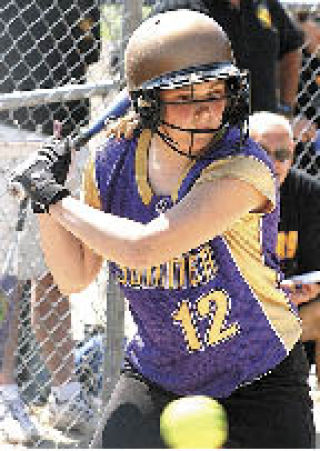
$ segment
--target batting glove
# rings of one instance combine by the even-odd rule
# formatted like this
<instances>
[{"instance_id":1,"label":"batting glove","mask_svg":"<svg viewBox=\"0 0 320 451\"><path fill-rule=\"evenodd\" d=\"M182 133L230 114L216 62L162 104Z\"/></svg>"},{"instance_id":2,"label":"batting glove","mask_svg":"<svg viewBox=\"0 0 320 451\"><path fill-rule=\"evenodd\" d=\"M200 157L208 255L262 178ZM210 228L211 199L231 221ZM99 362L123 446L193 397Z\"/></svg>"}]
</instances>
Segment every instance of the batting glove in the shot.
<instances>
[{"instance_id":1,"label":"batting glove","mask_svg":"<svg viewBox=\"0 0 320 451\"><path fill-rule=\"evenodd\" d=\"M65 143L59 142L59 145L46 145L20 166L15 171L10 180L10 184L13 192L15 188L18 193L22 191L24 196L30 197L31 201L31 207L35 213L43 213L49 211L49 206L57 202L70 194L70 191L62 185L66 179L68 172L71 159L71 151L70 146L66 147Z\"/></svg>"},{"instance_id":2,"label":"batting glove","mask_svg":"<svg viewBox=\"0 0 320 451\"><path fill-rule=\"evenodd\" d=\"M60 184L63 185L65 182L68 174L71 161L71 148L70 141L66 139L62 141L54 139L53 140L47 141L44 146L40 150L38 154L45 159L47 159L48 167L56 181Z\"/></svg>"},{"instance_id":3,"label":"batting glove","mask_svg":"<svg viewBox=\"0 0 320 451\"><path fill-rule=\"evenodd\" d=\"M62 185L56 182L51 173L45 169L37 167L35 165L16 178L15 181L22 185L25 193L31 200L31 207L34 213L47 213L49 210L49 206L56 203L71 194L69 190Z\"/></svg>"}]
</instances>

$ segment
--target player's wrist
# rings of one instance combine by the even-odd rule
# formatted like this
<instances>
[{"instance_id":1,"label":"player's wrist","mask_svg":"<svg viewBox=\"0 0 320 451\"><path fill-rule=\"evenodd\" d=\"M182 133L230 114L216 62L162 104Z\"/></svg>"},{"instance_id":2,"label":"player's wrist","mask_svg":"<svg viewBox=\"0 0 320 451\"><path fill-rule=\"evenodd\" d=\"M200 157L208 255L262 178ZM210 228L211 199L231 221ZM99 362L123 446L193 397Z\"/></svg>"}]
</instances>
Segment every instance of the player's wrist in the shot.
<instances>
[{"instance_id":1,"label":"player's wrist","mask_svg":"<svg viewBox=\"0 0 320 451\"><path fill-rule=\"evenodd\" d=\"M50 206L55 205L63 199L71 194L69 190L65 187L56 183L54 180L53 182L49 182L45 187L38 186L40 187L32 193L29 194L31 199L31 206L34 213L50 213Z\"/></svg>"}]
</instances>

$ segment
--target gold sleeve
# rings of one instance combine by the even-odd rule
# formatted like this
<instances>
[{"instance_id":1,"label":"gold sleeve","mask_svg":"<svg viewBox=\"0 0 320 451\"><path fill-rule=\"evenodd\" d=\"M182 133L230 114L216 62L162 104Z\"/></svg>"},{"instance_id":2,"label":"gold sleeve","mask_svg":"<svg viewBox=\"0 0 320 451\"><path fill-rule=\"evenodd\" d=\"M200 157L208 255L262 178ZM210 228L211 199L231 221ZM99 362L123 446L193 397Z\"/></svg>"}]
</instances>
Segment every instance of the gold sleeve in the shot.
<instances>
[{"instance_id":1,"label":"gold sleeve","mask_svg":"<svg viewBox=\"0 0 320 451\"><path fill-rule=\"evenodd\" d=\"M196 183L206 183L218 178L222 178L226 177L231 178L236 178L246 182L253 186L266 197L269 201L268 211L272 211L276 204L276 186L274 177L267 165L257 158L253 156L247 156L239 155L214 162L204 169Z\"/></svg>"},{"instance_id":2,"label":"gold sleeve","mask_svg":"<svg viewBox=\"0 0 320 451\"><path fill-rule=\"evenodd\" d=\"M85 166L82 175L82 183L81 198L83 202L97 209L101 209L101 205L99 192L96 181L95 176L95 153L91 153Z\"/></svg>"}]
</instances>

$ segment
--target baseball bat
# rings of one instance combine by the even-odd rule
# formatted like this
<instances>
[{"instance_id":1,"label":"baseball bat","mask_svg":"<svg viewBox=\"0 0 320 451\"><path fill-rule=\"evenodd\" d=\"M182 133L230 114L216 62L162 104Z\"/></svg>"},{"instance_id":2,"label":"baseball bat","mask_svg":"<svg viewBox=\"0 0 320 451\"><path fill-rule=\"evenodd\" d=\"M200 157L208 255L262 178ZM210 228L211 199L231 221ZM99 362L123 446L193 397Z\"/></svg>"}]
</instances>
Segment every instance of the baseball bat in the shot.
<instances>
[{"instance_id":1,"label":"baseball bat","mask_svg":"<svg viewBox=\"0 0 320 451\"><path fill-rule=\"evenodd\" d=\"M74 142L76 148L85 145L93 136L101 131L105 124L107 120L112 119L116 119L124 115L130 107L131 103L128 93L126 88L124 88L109 105L99 118L95 121L91 127L79 133Z\"/></svg>"},{"instance_id":2,"label":"baseball bat","mask_svg":"<svg viewBox=\"0 0 320 451\"><path fill-rule=\"evenodd\" d=\"M124 115L132 104L126 88L124 88L109 105L100 117L87 129L81 132L74 138L70 142L71 147L76 149L76 150L83 146L95 135L101 131L108 119L116 119ZM17 179L24 171L34 163L37 156L37 151L25 161L17 167L11 175L8 187L9 192L15 197L22 199L27 196L24 189Z\"/></svg>"}]
</instances>

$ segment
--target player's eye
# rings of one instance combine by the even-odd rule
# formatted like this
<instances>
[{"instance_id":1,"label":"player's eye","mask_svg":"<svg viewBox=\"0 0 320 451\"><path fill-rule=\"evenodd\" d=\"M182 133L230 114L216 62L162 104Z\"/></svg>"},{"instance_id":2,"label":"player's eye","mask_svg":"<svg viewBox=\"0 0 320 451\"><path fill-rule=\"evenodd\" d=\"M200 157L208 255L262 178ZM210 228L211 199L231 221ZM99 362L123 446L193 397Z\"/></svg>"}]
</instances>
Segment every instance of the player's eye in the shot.
<instances>
[{"instance_id":1,"label":"player's eye","mask_svg":"<svg viewBox=\"0 0 320 451\"><path fill-rule=\"evenodd\" d=\"M171 104L188 103L192 101L193 99L191 93L184 93L176 94L173 96L169 96L163 100L167 104Z\"/></svg>"},{"instance_id":2,"label":"player's eye","mask_svg":"<svg viewBox=\"0 0 320 451\"><path fill-rule=\"evenodd\" d=\"M209 102L214 103L214 102L223 100L226 97L222 94L217 94L209 93L207 94L202 96L198 96L193 98L193 102L197 103L198 102Z\"/></svg>"},{"instance_id":3,"label":"player's eye","mask_svg":"<svg viewBox=\"0 0 320 451\"><path fill-rule=\"evenodd\" d=\"M213 88L201 91L201 90L196 91L194 96L195 100L204 100L208 99L209 100L221 100L225 98L225 91L223 87L213 87Z\"/></svg>"},{"instance_id":4,"label":"player's eye","mask_svg":"<svg viewBox=\"0 0 320 451\"><path fill-rule=\"evenodd\" d=\"M190 93L185 93L187 94L182 94L177 97L176 100L179 101L184 102L192 100L192 97Z\"/></svg>"}]
</instances>

